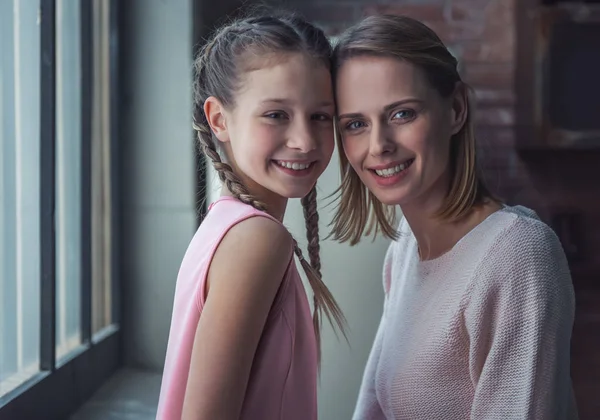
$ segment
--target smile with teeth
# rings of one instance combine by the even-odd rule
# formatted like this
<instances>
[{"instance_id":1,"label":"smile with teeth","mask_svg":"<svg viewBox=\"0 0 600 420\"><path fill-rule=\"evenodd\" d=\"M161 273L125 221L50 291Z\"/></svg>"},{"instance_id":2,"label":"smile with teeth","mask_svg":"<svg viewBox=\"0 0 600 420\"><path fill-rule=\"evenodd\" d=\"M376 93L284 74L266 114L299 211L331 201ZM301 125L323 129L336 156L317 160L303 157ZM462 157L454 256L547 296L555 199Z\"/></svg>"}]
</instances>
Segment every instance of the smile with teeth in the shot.
<instances>
[{"instance_id":1,"label":"smile with teeth","mask_svg":"<svg viewBox=\"0 0 600 420\"><path fill-rule=\"evenodd\" d=\"M294 170L299 171L307 169L311 166L313 162L303 163L284 161L275 161L278 165L285 168Z\"/></svg>"},{"instance_id":2,"label":"smile with teeth","mask_svg":"<svg viewBox=\"0 0 600 420\"><path fill-rule=\"evenodd\" d=\"M378 176L383 177L390 177L406 169L413 163L414 159L411 159L401 164L399 164L393 167L380 170L374 170L374 171Z\"/></svg>"}]
</instances>

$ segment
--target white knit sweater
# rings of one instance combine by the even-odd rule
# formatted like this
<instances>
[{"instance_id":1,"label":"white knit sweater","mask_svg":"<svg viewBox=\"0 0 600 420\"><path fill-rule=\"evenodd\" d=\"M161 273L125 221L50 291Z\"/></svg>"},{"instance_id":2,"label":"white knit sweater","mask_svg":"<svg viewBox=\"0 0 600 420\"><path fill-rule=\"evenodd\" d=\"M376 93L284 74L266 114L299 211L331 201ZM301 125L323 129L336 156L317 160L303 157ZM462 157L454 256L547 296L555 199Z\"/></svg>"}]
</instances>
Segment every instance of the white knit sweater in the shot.
<instances>
[{"instance_id":1,"label":"white knit sweater","mask_svg":"<svg viewBox=\"0 0 600 420\"><path fill-rule=\"evenodd\" d=\"M410 420L506 420L529 419L541 420L576 419L577 415L570 377L570 341L574 315L574 296L570 274L563 250L555 234L529 208L508 206L490 216L458 242L451 251L434 260L420 261L416 241L405 219L400 224L401 238L389 246L384 265L385 304L382 318L366 368L353 420L405 419Z\"/></svg>"}]
</instances>

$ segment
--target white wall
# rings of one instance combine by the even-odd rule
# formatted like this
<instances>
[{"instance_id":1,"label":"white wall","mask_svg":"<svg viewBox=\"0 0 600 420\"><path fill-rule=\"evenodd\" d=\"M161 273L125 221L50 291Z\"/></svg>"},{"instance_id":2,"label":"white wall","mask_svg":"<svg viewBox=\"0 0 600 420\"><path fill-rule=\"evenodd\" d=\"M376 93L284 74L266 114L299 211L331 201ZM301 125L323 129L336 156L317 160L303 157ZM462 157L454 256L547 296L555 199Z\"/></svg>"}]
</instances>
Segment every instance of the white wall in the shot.
<instances>
[{"instance_id":1,"label":"white wall","mask_svg":"<svg viewBox=\"0 0 600 420\"><path fill-rule=\"evenodd\" d=\"M321 255L323 279L330 289L347 317L349 326L349 346L342 336L339 342L327 321L324 324L322 351L322 371L319 392L319 420L338 420L351 418L365 363L373 341L382 311L383 295L381 275L384 255L389 242L380 238L374 242L367 240L353 247L322 239L321 244ZM331 200L326 198L339 186L339 163L336 151L330 165L318 182L321 239L326 237L329 230L327 226L333 217L334 205L326 206ZM303 213L299 200L291 200L284 221L305 250L306 243Z\"/></svg>"},{"instance_id":2,"label":"white wall","mask_svg":"<svg viewBox=\"0 0 600 420\"><path fill-rule=\"evenodd\" d=\"M124 33L124 71L122 85L126 93L121 119L123 126L122 138L124 150L121 161L123 177L126 184L123 198L125 207L124 223L125 241L123 245L124 319L124 346L126 363L158 371L162 370L165 355L176 277L181 259L196 227L193 142L191 127L191 53L192 49L191 0L131 0L126 3Z\"/></svg>"},{"instance_id":3,"label":"white wall","mask_svg":"<svg viewBox=\"0 0 600 420\"><path fill-rule=\"evenodd\" d=\"M175 280L182 256L195 228L192 139L190 131L191 41L190 0L165 1L157 0L136 0L129 3L128 22L128 50L130 55L126 80L129 97L123 119L126 125L124 140L127 144L124 162L129 184L126 198L128 223L125 261L131 261L126 265L124 279L126 283L125 348L128 363L156 370L162 369L170 319ZM373 243L367 241L353 248L322 239L322 258L324 279L331 289L348 318L350 347L343 340L339 342L326 322L323 337L323 363L319 394L319 418L323 420L339 420L351 418L364 366L382 310L381 268L388 241L380 239ZM333 208L324 206L327 197L339 184L337 154L319 182L322 238L326 235ZM303 246L306 242L302 211L299 200L291 200L284 222ZM219 186L210 170L211 181L207 187L210 202L219 194Z\"/></svg>"}]
</instances>

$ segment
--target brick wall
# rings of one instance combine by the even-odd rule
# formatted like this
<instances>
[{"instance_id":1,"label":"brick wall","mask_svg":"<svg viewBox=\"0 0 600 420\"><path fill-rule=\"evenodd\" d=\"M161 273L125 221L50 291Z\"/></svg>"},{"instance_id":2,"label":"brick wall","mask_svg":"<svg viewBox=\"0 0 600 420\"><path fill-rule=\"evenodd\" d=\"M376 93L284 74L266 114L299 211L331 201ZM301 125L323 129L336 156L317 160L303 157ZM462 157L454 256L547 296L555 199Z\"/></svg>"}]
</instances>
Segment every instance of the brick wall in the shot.
<instances>
[{"instance_id":1,"label":"brick wall","mask_svg":"<svg viewBox=\"0 0 600 420\"><path fill-rule=\"evenodd\" d=\"M448 0L394 1L360 0L349 1L321 0L296 0L287 3L334 35L364 16L381 13L404 14L419 19L435 30L459 61L463 79L473 87L476 100L475 118L490 185L509 201L529 195L524 190L530 189L530 183L514 150L515 93L514 88L515 58L515 27L514 10L515 0Z\"/></svg>"},{"instance_id":2,"label":"brick wall","mask_svg":"<svg viewBox=\"0 0 600 420\"><path fill-rule=\"evenodd\" d=\"M600 165L600 150L583 152L533 151L525 154L517 152L515 128L516 96L515 88L517 31L516 26L517 0L343 0L294 0L285 2L327 30L329 34L335 35L362 17L379 13L405 14L423 21L434 29L459 60L463 79L473 87L476 100L476 125L487 179L493 189L511 204L523 204L537 211L545 221L550 222L554 213L562 209L575 210L581 215L583 228L582 245L585 257L582 263L572 263L573 276L578 298L578 310L573 339L573 376L582 420L600 418L600 403L595 396L595 390L600 384L600 358L596 355L600 347L600 215L600 183L592 181L597 178L595 171Z\"/></svg>"}]
</instances>

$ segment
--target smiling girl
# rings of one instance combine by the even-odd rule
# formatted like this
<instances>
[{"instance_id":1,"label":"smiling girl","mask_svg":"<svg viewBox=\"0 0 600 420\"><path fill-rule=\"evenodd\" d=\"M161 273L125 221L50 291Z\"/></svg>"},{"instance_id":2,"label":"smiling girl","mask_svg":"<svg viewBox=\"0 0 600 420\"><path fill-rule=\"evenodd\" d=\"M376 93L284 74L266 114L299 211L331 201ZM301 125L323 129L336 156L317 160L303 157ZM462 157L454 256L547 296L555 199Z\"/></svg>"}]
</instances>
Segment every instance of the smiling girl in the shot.
<instances>
[{"instance_id":1,"label":"smiling girl","mask_svg":"<svg viewBox=\"0 0 600 420\"><path fill-rule=\"evenodd\" d=\"M246 18L225 26L205 45L195 61L194 120L201 148L211 161L223 184L222 196L213 204L190 244L179 271L158 412L159 420L227 420L250 419L273 420L315 420L317 416L316 380L319 355L319 331L322 312L342 325L344 317L320 276L318 221L315 184L329 162L334 148L333 120L334 108L330 70L331 48L323 32L295 16ZM306 220L310 265L304 258L298 246L282 223L289 198L301 198ZM314 318L310 312L307 297L294 261L294 252L299 258L314 292Z\"/></svg>"}]
</instances>

